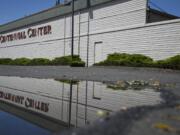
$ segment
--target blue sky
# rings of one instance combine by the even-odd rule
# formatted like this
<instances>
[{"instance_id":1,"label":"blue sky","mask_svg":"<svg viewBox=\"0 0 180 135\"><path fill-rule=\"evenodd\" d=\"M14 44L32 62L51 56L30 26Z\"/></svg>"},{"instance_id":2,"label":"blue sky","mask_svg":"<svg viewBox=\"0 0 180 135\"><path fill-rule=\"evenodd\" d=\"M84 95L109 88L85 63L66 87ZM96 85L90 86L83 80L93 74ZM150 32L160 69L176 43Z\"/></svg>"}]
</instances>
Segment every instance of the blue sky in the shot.
<instances>
[{"instance_id":1,"label":"blue sky","mask_svg":"<svg viewBox=\"0 0 180 135\"><path fill-rule=\"evenodd\" d=\"M18 19L31 14L44 10L51 7L55 5L55 1L57 0L0 0L0 24L2 24ZM180 16L180 0L150 0L154 3L160 7L167 12Z\"/></svg>"},{"instance_id":2,"label":"blue sky","mask_svg":"<svg viewBox=\"0 0 180 135\"><path fill-rule=\"evenodd\" d=\"M174 15L180 16L180 0L150 0L150 1L162 9L168 13L170 13ZM151 4L152 7L156 8L156 7Z\"/></svg>"}]
</instances>

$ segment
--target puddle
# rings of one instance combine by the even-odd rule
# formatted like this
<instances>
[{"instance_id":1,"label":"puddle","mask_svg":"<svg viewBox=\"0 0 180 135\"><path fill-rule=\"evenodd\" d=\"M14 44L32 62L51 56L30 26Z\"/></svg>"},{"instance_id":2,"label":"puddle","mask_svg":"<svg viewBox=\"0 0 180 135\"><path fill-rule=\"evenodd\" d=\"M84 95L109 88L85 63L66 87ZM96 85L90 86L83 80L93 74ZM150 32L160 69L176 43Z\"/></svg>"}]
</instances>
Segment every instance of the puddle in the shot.
<instances>
[{"instance_id":1,"label":"puddle","mask_svg":"<svg viewBox=\"0 0 180 135\"><path fill-rule=\"evenodd\" d=\"M54 79L40 79L30 78L10 77L6 77L0 76L0 109L5 111L12 115L14 115L36 125L46 129L54 133L59 132L68 127L81 127L85 125L89 125L98 119L112 114L118 111L133 107L144 106L151 106L163 103L160 90L161 84L157 81L143 82L145 81L132 81L104 82L82 81L77 81ZM5 129L12 128L7 125ZM0 115L0 119L4 116ZM11 119L6 120L11 122Z\"/></svg>"}]
</instances>

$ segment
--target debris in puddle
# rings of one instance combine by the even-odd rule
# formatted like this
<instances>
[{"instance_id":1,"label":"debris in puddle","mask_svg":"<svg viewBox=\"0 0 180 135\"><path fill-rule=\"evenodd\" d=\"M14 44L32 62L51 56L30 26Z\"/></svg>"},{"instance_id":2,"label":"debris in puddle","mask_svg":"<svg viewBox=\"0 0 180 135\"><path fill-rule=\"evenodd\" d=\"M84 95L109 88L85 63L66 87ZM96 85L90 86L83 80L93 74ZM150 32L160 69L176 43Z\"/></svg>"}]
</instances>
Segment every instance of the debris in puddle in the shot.
<instances>
[{"instance_id":1,"label":"debris in puddle","mask_svg":"<svg viewBox=\"0 0 180 135\"><path fill-rule=\"evenodd\" d=\"M176 86L176 84L174 83L169 83L165 84L165 87L170 88L175 88Z\"/></svg>"},{"instance_id":2,"label":"debris in puddle","mask_svg":"<svg viewBox=\"0 0 180 135\"><path fill-rule=\"evenodd\" d=\"M153 127L167 132L177 132L177 130L169 125L167 124L161 123L157 123L153 125Z\"/></svg>"},{"instance_id":3,"label":"debris in puddle","mask_svg":"<svg viewBox=\"0 0 180 135\"><path fill-rule=\"evenodd\" d=\"M124 81L119 81L115 84L109 84L108 87L109 88L116 90L127 90L127 89L129 86L128 82Z\"/></svg>"},{"instance_id":4,"label":"debris in puddle","mask_svg":"<svg viewBox=\"0 0 180 135\"><path fill-rule=\"evenodd\" d=\"M135 80L128 82L131 88L132 89L136 90L140 90L147 86L148 84L148 82L140 80Z\"/></svg>"},{"instance_id":5,"label":"debris in puddle","mask_svg":"<svg viewBox=\"0 0 180 135\"><path fill-rule=\"evenodd\" d=\"M121 107L120 111L121 109L121 111L125 111L129 108L125 107Z\"/></svg>"},{"instance_id":6,"label":"debris in puddle","mask_svg":"<svg viewBox=\"0 0 180 135\"><path fill-rule=\"evenodd\" d=\"M70 135L78 135L76 134L78 133L74 132Z\"/></svg>"},{"instance_id":7,"label":"debris in puddle","mask_svg":"<svg viewBox=\"0 0 180 135\"><path fill-rule=\"evenodd\" d=\"M121 89L126 89L128 87L128 83L125 81L118 81L117 84L119 86L123 88Z\"/></svg>"},{"instance_id":8,"label":"debris in puddle","mask_svg":"<svg viewBox=\"0 0 180 135\"><path fill-rule=\"evenodd\" d=\"M150 86L158 90L159 90L161 85L160 81L157 80L153 81L153 80L149 82L149 86Z\"/></svg>"},{"instance_id":9,"label":"debris in puddle","mask_svg":"<svg viewBox=\"0 0 180 135\"><path fill-rule=\"evenodd\" d=\"M128 89L135 90L142 90L146 88L152 88L158 90L160 90L161 86L161 85L160 81L155 80L155 81L152 80L148 81L140 80L136 80L128 81L120 80L114 83L111 83L107 84L107 87L114 90L130 90Z\"/></svg>"},{"instance_id":10,"label":"debris in puddle","mask_svg":"<svg viewBox=\"0 0 180 135\"><path fill-rule=\"evenodd\" d=\"M170 114L166 116L167 119L176 120L176 121L180 121L180 116L177 116L171 115Z\"/></svg>"},{"instance_id":11,"label":"debris in puddle","mask_svg":"<svg viewBox=\"0 0 180 135\"><path fill-rule=\"evenodd\" d=\"M176 110L180 110L180 104L175 107Z\"/></svg>"},{"instance_id":12,"label":"debris in puddle","mask_svg":"<svg viewBox=\"0 0 180 135\"><path fill-rule=\"evenodd\" d=\"M108 111L98 110L96 114L97 114L98 117L104 118L108 116L109 116L109 112Z\"/></svg>"}]
</instances>

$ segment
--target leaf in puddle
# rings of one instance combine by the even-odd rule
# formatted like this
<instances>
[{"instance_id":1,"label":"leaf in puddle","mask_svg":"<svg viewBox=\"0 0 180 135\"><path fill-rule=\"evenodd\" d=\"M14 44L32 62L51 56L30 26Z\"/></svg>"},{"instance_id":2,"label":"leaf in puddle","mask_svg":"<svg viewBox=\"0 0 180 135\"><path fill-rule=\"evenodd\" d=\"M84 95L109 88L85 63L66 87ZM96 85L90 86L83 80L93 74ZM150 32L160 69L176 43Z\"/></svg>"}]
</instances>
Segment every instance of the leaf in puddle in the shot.
<instances>
[{"instance_id":1,"label":"leaf in puddle","mask_svg":"<svg viewBox=\"0 0 180 135\"><path fill-rule=\"evenodd\" d=\"M119 110L123 111L127 111L128 108L126 107L121 107L121 109Z\"/></svg>"},{"instance_id":2,"label":"leaf in puddle","mask_svg":"<svg viewBox=\"0 0 180 135\"><path fill-rule=\"evenodd\" d=\"M157 123L153 125L153 127L167 132L176 132L177 130L169 125L162 123Z\"/></svg>"},{"instance_id":3,"label":"leaf in puddle","mask_svg":"<svg viewBox=\"0 0 180 135\"><path fill-rule=\"evenodd\" d=\"M160 82L161 81L155 80L150 80L149 82L149 86L157 90L161 90L161 86L162 86Z\"/></svg>"},{"instance_id":4,"label":"leaf in puddle","mask_svg":"<svg viewBox=\"0 0 180 135\"><path fill-rule=\"evenodd\" d=\"M156 87L160 87L160 81L157 81L157 80L153 82L152 85L152 86Z\"/></svg>"},{"instance_id":5,"label":"leaf in puddle","mask_svg":"<svg viewBox=\"0 0 180 135\"><path fill-rule=\"evenodd\" d=\"M122 80L118 81L114 84L110 84L106 86L109 88L115 90L127 90L129 86L129 84L125 81L120 81Z\"/></svg>"},{"instance_id":6,"label":"leaf in puddle","mask_svg":"<svg viewBox=\"0 0 180 135\"><path fill-rule=\"evenodd\" d=\"M170 88L175 88L176 86L177 85L172 83L169 83L165 84L165 87Z\"/></svg>"},{"instance_id":7,"label":"leaf in puddle","mask_svg":"<svg viewBox=\"0 0 180 135\"><path fill-rule=\"evenodd\" d=\"M175 132L179 135L180 135L180 130L178 130Z\"/></svg>"},{"instance_id":8,"label":"leaf in puddle","mask_svg":"<svg viewBox=\"0 0 180 135\"><path fill-rule=\"evenodd\" d=\"M146 85L145 81L136 80L132 80L134 81L129 82L131 89L136 90L142 90Z\"/></svg>"},{"instance_id":9,"label":"leaf in puddle","mask_svg":"<svg viewBox=\"0 0 180 135\"><path fill-rule=\"evenodd\" d=\"M180 110L180 105L178 105L174 108L177 110Z\"/></svg>"},{"instance_id":10,"label":"leaf in puddle","mask_svg":"<svg viewBox=\"0 0 180 135\"><path fill-rule=\"evenodd\" d=\"M166 118L169 119L173 120L180 121L180 116L171 115L167 115Z\"/></svg>"},{"instance_id":11,"label":"leaf in puddle","mask_svg":"<svg viewBox=\"0 0 180 135\"><path fill-rule=\"evenodd\" d=\"M105 117L109 116L109 112L101 110L98 110L96 114L100 117Z\"/></svg>"}]
</instances>

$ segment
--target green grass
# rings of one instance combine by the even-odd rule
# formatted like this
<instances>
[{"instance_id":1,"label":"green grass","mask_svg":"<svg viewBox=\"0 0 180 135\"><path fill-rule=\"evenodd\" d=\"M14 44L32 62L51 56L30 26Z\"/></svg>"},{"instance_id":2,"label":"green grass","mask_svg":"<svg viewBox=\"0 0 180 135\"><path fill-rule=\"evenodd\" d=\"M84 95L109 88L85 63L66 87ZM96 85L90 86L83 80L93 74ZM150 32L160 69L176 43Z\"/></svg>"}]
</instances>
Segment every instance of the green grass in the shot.
<instances>
[{"instance_id":1,"label":"green grass","mask_svg":"<svg viewBox=\"0 0 180 135\"><path fill-rule=\"evenodd\" d=\"M51 63L52 62L48 59L42 58L36 58L32 59L28 65L36 66L39 65L50 65Z\"/></svg>"},{"instance_id":2,"label":"green grass","mask_svg":"<svg viewBox=\"0 0 180 135\"><path fill-rule=\"evenodd\" d=\"M61 57L58 57L52 60L52 65L70 65L72 61L72 57L70 56L65 56Z\"/></svg>"},{"instance_id":3,"label":"green grass","mask_svg":"<svg viewBox=\"0 0 180 135\"><path fill-rule=\"evenodd\" d=\"M142 67L151 66L152 62L153 64L153 59L147 56L146 56L139 54L128 54L122 53L124 54L115 53L113 54L108 55L108 56L106 60L96 64L94 65L113 66L127 66Z\"/></svg>"},{"instance_id":4,"label":"green grass","mask_svg":"<svg viewBox=\"0 0 180 135\"><path fill-rule=\"evenodd\" d=\"M180 70L180 55L178 55L168 58L164 60L155 61L151 58L147 56L139 54L113 53L115 54L112 54L108 55L107 59L101 62L95 64L93 65L100 66L119 66L138 67L151 67L169 69ZM32 59L24 58L18 58L13 60L9 58L0 58L0 65L15 65L26 66L33 65L31 66L44 65L66 65L74 67L83 67L85 66L85 62L82 61L78 55L76 55L72 58L71 56L66 56L54 58L55 59L51 60L44 58L36 58Z\"/></svg>"},{"instance_id":5,"label":"green grass","mask_svg":"<svg viewBox=\"0 0 180 135\"><path fill-rule=\"evenodd\" d=\"M130 54L122 53L124 54L117 53L112 54L108 55L107 59L98 63L93 64L96 66L121 66L138 67L151 67L160 68L171 69L180 70L180 55L177 55L164 60L155 61L151 58L147 56L139 54Z\"/></svg>"},{"instance_id":6,"label":"green grass","mask_svg":"<svg viewBox=\"0 0 180 135\"><path fill-rule=\"evenodd\" d=\"M18 58L13 60L8 64L13 65L18 65L25 66L30 64L31 60L27 58Z\"/></svg>"},{"instance_id":7,"label":"green grass","mask_svg":"<svg viewBox=\"0 0 180 135\"><path fill-rule=\"evenodd\" d=\"M0 58L0 65L9 65L12 61L12 59L8 58Z\"/></svg>"},{"instance_id":8,"label":"green grass","mask_svg":"<svg viewBox=\"0 0 180 135\"><path fill-rule=\"evenodd\" d=\"M70 64L71 66L72 67L85 67L85 62L81 61L74 61Z\"/></svg>"},{"instance_id":9,"label":"green grass","mask_svg":"<svg viewBox=\"0 0 180 135\"><path fill-rule=\"evenodd\" d=\"M78 55L74 55L73 57L69 56L58 57L52 60L51 64L54 65L69 65L73 67L85 67L85 62L82 61Z\"/></svg>"},{"instance_id":10,"label":"green grass","mask_svg":"<svg viewBox=\"0 0 180 135\"><path fill-rule=\"evenodd\" d=\"M36 58L32 59L24 58L18 58L13 60L9 58L1 58L0 61L0 65L15 65L26 66L30 66L47 65L68 65L74 67L83 67L85 66L85 62L82 61L78 55L74 55L73 58L70 56L66 56L54 58L55 59L51 60L44 58Z\"/></svg>"},{"instance_id":11,"label":"green grass","mask_svg":"<svg viewBox=\"0 0 180 135\"><path fill-rule=\"evenodd\" d=\"M156 61L154 65L159 68L163 68L172 69L180 70L180 55L176 55L176 56L168 58L168 59Z\"/></svg>"}]
</instances>

